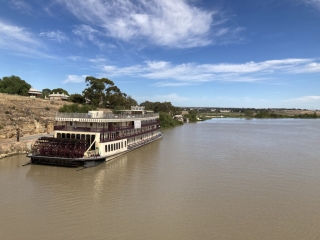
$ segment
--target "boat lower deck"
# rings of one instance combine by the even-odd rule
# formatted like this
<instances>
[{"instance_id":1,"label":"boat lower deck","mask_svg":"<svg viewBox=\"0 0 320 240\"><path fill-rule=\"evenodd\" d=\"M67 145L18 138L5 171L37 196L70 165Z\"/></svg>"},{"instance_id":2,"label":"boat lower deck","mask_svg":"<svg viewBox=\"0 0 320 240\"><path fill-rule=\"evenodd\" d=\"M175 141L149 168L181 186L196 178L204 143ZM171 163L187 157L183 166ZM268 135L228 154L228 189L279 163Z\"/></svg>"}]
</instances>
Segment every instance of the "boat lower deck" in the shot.
<instances>
[{"instance_id":1,"label":"boat lower deck","mask_svg":"<svg viewBox=\"0 0 320 240\"><path fill-rule=\"evenodd\" d=\"M39 154L29 154L26 156L31 159L29 163L32 164L36 164L49 165L69 167L80 167L85 168L97 166L105 161L109 161L119 156L127 153L159 139L162 138L162 134L160 133L156 136L147 140L144 140L138 143L128 145L128 149L122 152L114 154L115 155L105 156L101 156L97 155L85 158L68 158L51 156L47 156Z\"/></svg>"}]
</instances>

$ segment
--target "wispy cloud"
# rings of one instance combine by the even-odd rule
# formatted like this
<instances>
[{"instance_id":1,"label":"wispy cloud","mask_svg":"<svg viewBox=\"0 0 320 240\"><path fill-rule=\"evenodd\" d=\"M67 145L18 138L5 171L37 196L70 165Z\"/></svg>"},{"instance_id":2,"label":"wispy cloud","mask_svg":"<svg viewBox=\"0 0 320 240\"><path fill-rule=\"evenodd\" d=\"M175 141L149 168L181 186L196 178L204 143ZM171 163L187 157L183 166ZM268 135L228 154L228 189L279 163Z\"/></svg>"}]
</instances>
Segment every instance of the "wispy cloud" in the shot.
<instances>
[{"instance_id":1,"label":"wispy cloud","mask_svg":"<svg viewBox=\"0 0 320 240\"><path fill-rule=\"evenodd\" d=\"M92 59L89 59L89 62L96 63L101 63L106 61L106 59L104 58L96 58Z\"/></svg>"},{"instance_id":2,"label":"wispy cloud","mask_svg":"<svg viewBox=\"0 0 320 240\"><path fill-rule=\"evenodd\" d=\"M52 31L42 32L39 34L40 36L48 38L50 40L56 41L60 43L64 41L67 41L69 38L63 33L59 30L55 31Z\"/></svg>"},{"instance_id":3,"label":"wispy cloud","mask_svg":"<svg viewBox=\"0 0 320 240\"><path fill-rule=\"evenodd\" d=\"M72 56L74 55L67 57L69 59L73 61L78 61L82 60L82 57L80 56Z\"/></svg>"},{"instance_id":4,"label":"wispy cloud","mask_svg":"<svg viewBox=\"0 0 320 240\"><path fill-rule=\"evenodd\" d=\"M107 65L103 66L102 71L109 76L121 76L142 77L147 79L164 80L166 81L155 83L154 86L179 86L194 85L209 81L236 82L257 82L266 81L272 78L274 73L281 74L317 73L320 73L320 64L311 59L283 59L279 60L270 60L262 62L249 62L237 64L230 63L212 64L206 64L188 63L175 65L169 62L163 61L147 61L142 64L126 67L120 67Z\"/></svg>"},{"instance_id":5,"label":"wispy cloud","mask_svg":"<svg viewBox=\"0 0 320 240\"><path fill-rule=\"evenodd\" d=\"M76 75L69 75L68 74L67 79L64 80L63 83L83 83L85 82L85 78L89 75L80 75L82 76Z\"/></svg>"},{"instance_id":6,"label":"wispy cloud","mask_svg":"<svg viewBox=\"0 0 320 240\"><path fill-rule=\"evenodd\" d=\"M320 0L302 0L303 2L309 5L310 5L317 7L320 11Z\"/></svg>"},{"instance_id":7,"label":"wispy cloud","mask_svg":"<svg viewBox=\"0 0 320 240\"><path fill-rule=\"evenodd\" d=\"M150 43L160 46L164 46L180 48L186 48L204 46L211 44L225 42L235 38L242 28L225 26L229 19L223 16L222 12L215 10L210 10L202 9L194 5L191 5L190 1L184 0L160 0L156 1L136 0L117 0L109 1L97 0L88 2L84 0L55 0L62 4L75 16L87 24L96 26L105 30L105 34L114 38L129 42L144 39L144 43Z\"/></svg>"},{"instance_id":8,"label":"wispy cloud","mask_svg":"<svg viewBox=\"0 0 320 240\"><path fill-rule=\"evenodd\" d=\"M32 12L32 8L29 4L22 0L11 0L9 3L11 7L20 11L21 12L30 14Z\"/></svg>"},{"instance_id":9,"label":"wispy cloud","mask_svg":"<svg viewBox=\"0 0 320 240\"><path fill-rule=\"evenodd\" d=\"M284 102L299 103L305 103L316 102L320 102L320 96L302 96L304 97L289 99L284 101Z\"/></svg>"},{"instance_id":10,"label":"wispy cloud","mask_svg":"<svg viewBox=\"0 0 320 240\"><path fill-rule=\"evenodd\" d=\"M91 42L101 48L103 48L105 45L106 44L99 40L99 35L101 36L102 34L97 30L88 25L82 24L84 25L77 25L72 31L75 35L79 37L83 40L87 40Z\"/></svg>"},{"instance_id":11,"label":"wispy cloud","mask_svg":"<svg viewBox=\"0 0 320 240\"><path fill-rule=\"evenodd\" d=\"M55 58L47 54L43 51L46 47L35 35L24 28L5 23L0 21L0 48L8 51L12 54L18 54L30 57L34 57Z\"/></svg>"}]
</instances>

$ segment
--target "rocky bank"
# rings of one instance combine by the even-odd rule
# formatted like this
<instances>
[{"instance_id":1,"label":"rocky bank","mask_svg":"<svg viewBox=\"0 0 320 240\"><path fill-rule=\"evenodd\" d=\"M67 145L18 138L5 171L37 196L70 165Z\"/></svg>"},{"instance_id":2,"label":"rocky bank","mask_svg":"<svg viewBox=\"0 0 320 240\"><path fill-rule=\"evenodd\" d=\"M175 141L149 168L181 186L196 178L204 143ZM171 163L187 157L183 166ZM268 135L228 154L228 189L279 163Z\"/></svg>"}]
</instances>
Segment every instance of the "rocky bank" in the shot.
<instances>
[{"instance_id":1,"label":"rocky bank","mask_svg":"<svg viewBox=\"0 0 320 240\"><path fill-rule=\"evenodd\" d=\"M18 131L20 137L43 133L49 133L53 131L54 121L55 115L59 108L65 104L70 104L72 103L61 101L56 101L41 99L5 94L0 93L0 158L13 154L26 153L34 141L24 141L18 142L16 141Z\"/></svg>"}]
</instances>

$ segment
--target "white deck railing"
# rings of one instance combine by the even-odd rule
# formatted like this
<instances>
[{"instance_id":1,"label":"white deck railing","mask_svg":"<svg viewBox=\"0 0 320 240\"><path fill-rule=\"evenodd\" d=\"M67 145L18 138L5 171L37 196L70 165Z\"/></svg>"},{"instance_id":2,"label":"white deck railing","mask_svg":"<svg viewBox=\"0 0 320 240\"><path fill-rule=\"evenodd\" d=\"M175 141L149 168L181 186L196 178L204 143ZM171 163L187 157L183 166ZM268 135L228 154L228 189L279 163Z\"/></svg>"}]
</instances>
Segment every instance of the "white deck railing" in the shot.
<instances>
[{"instance_id":1,"label":"white deck railing","mask_svg":"<svg viewBox=\"0 0 320 240\"><path fill-rule=\"evenodd\" d=\"M130 119L131 118L133 119L138 118L142 118L159 117L159 113L141 114L134 114L130 115L126 114L118 114L104 113L102 117L96 118L98 117L94 117L94 119ZM57 112L56 114L56 118L84 118L93 119L88 113L63 113Z\"/></svg>"}]
</instances>

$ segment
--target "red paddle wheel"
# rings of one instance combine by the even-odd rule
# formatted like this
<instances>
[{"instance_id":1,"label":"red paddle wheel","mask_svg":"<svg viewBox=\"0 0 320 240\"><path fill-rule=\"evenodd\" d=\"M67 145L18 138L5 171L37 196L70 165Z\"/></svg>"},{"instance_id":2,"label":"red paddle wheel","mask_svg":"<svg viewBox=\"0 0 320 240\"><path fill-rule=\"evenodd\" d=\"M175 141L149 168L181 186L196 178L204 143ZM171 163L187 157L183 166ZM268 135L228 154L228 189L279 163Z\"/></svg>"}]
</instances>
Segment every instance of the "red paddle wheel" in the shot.
<instances>
[{"instance_id":1,"label":"red paddle wheel","mask_svg":"<svg viewBox=\"0 0 320 240\"><path fill-rule=\"evenodd\" d=\"M82 158L87 148L85 140L75 139L67 139L47 137L41 137L36 141L31 150L33 155L38 156L56 157L61 158L72 158L70 159L78 158Z\"/></svg>"}]
</instances>

